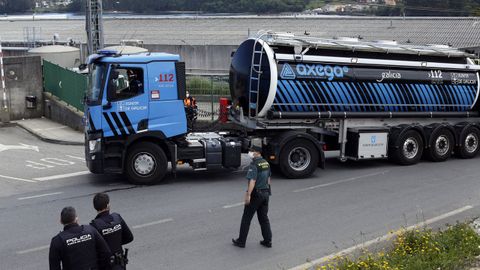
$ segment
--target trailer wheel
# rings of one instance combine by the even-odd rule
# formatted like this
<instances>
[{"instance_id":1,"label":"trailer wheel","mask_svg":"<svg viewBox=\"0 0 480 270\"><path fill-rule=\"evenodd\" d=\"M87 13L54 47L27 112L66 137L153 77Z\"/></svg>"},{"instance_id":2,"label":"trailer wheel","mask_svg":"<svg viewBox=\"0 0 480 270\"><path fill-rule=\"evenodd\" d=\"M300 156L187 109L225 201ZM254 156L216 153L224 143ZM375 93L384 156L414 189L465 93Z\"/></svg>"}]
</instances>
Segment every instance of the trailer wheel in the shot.
<instances>
[{"instance_id":1,"label":"trailer wheel","mask_svg":"<svg viewBox=\"0 0 480 270\"><path fill-rule=\"evenodd\" d=\"M401 165L411 165L415 164L419 162L422 156L424 146L422 139L420 135L417 131L413 130L408 130L397 139L392 150L391 155L392 159L397 163Z\"/></svg>"},{"instance_id":2,"label":"trailer wheel","mask_svg":"<svg viewBox=\"0 0 480 270\"><path fill-rule=\"evenodd\" d=\"M317 149L314 144L307 140L303 139L294 139L285 145L281 151L280 156L280 161L279 166L282 173L284 175L288 178L294 179L297 178L304 178L308 177L312 175L316 169L318 164L319 156Z\"/></svg>"},{"instance_id":3,"label":"trailer wheel","mask_svg":"<svg viewBox=\"0 0 480 270\"><path fill-rule=\"evenodd\" d=\"M436 162L441 162L447 160L451 155L453 149L454 143L454 138L451 132L444 128L442 128L432 134L430 138L430 146L427 151L426 154L427 159Z\"/></svg>"},{"instance_id":4,"label":"trailer wheel","mask_svg":"<svg viewBox=\"0 0 480 270\"><path fill-rule=\"evenodd\" d=\"M143 142L133 146L129 152L127 159L126 170L129 181L134 184L145 184L147 185L154 184L163 180L167 170L167 159L165 154L161 147L153 143L147 142Z\"/></svg>"},{"instance_id":5,"label":"trailer wheel","mask_svg":"<svg viewBox=\"0 0 480 270\"><path fill-rule=\"evenodd\" d=\"M460 145L456 150L457 155L461 158L467 159L475 157L480 149L480 131L478 128L474 127L469 127L464 130L460 136L459 143Z\"/></svg>"}]
</instances>

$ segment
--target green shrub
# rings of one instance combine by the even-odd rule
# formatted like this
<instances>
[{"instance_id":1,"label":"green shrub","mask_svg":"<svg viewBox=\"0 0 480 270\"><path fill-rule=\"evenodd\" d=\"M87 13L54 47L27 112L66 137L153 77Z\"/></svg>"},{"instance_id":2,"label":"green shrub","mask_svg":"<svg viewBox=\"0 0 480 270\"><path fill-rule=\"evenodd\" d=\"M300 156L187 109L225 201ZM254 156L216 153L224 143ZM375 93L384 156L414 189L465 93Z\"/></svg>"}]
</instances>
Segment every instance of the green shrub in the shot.
<instances>
[{"instance_id":1,"label":"green shrub","mask_svg":"<svg viewBox=\"0 0 480 270\"><path fill-rule=\"evenodd\" d=\"M475 261L475 257L480 255L480 236L467 224L460 223L456 225L448 227L445 231L435 232L429 229L409 231L401 232L395 239L391 248L386 252L379 252L374 254L366 252L355 260L345 257L336 258L322 266L317 266L316 270L362 270L366 269L373 270L448 270L467 269Z\"/></svg>"},{"instance_id":2,"label":"green shrub","mask_svg":"<svg viewBox=\"0 0 480 270\"><path fill-rule=\"evenodd\" d=\"M202 95L212 95L210 94L217 95L226 96L230 95L229 89L228 78L215 76L214 77L200 76L187 76L187 89L191 94L195 96Z\"/></svg>"}]
</instances>

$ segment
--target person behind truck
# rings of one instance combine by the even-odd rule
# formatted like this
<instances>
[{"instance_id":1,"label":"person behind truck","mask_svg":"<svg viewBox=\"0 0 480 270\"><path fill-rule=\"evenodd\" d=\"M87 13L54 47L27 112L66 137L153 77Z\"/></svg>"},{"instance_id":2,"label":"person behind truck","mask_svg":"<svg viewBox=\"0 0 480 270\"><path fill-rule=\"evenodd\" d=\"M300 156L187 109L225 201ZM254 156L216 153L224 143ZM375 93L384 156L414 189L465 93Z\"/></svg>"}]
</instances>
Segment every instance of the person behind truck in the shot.
<instances>
[{"instance_id":1,"label":"person behind truck","mask_svg":"<svg viewBox=\"0 0 480 270\"><path fill-rule=\"evenodd\" d=\"M256 212L261 228L263 239L260 243L263 247L272 248L272 234L268 217L269 197L271 194L270 183L271 185L271 173L269 164L266 160L262 158L261 152L262 148L253 144L248 155L253 159L249 167L246 178L248 179L248 188L245 197L245 204L241 224L239 236L237 239L232 239L233 245L244 249L251 221Z\"/></svg>"},{"instance_id":2,"label":"person behind truck","mask_svg":"<svg viewBox=\"0 0 480 270\"><path fill-rule=\"evenodd\" d=\"M120 215L116 213L110 213L110 200L108 194L104 193L97 193L93 199L93 205L98 214L91 224L103 237L107 243L114 257L111 270L122 270L126 269L126 265L128 262L128 249L123 250L122 246L133 241L134 237L130 229Z\"/></svg>"},{"instance_id":3,"label":"person behind truck","mask_svg":"<svg viewBox=\"0 0 480 270\"><path fill-rule=\"evenodd\" d=\"M71 207L65 207L61 212L60 222L64 225L64 230L51 240L49 255L49 269L52 270L73 270L96 269L100 270L104 269L108 269L111 257L111 253L107 244L95 228L89 225L79 225L75 208Z\"/></svg>"},{"instance_id":4,"label":"person behind truck","mask_svg":"<svg viewBox=\"0 0 480 270\"><path fill-rule=\"evenodd\" d=\"M184 105L188 122L189 128L191 130L193 129L193 125L197 118L198 112L197 104L196 103L196 99L190 95L188 91L186 91L186 96L184 100Z\"/></svg>"}]
</instances>

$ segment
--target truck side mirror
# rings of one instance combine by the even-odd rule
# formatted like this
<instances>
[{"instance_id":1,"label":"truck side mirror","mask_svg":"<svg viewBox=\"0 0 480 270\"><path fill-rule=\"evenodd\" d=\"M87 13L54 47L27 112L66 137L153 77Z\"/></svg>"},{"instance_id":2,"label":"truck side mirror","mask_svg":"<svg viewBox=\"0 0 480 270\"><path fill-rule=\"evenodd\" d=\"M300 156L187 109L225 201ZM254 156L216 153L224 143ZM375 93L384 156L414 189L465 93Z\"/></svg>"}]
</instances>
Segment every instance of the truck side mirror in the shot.
<instances>
[{"instance_id":1,"label":"truck side mirror","mask_svg":"<svg viewBox=\"0 0 480 270\"><path fill-rule=\"evenodd\" d=\"M102 104L102 106L103 110L107 110L112 108L112 105L110 101L105 102L107 103Z\"/></svg>"}]
</instances>

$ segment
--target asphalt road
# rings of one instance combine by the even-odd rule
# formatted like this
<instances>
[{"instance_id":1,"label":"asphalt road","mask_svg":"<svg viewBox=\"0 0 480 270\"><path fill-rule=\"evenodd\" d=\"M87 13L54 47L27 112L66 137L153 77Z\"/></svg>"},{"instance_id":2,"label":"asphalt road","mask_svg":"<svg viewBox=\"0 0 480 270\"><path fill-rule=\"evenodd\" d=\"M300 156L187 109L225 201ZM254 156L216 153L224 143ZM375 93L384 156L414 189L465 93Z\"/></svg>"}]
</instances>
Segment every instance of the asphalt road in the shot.
<instances>
[{"instance_id":1,"label":"asphalt road","mask_svg":"<svg viewBox=\"0 0 480 270\"><path fill-rule=\"evenodd\" d=\"M392 230L417 223L469 205L476 207L480 205L480 173L477 168L480 158L469 160L453 159L441 164L425 162L409 167L394 166L385 161L341 163L329 158L326 170L318 170L310 179L290 180L274 175L270 211L273 235L273 249L265 249L257 243L261 238L258 222L254 219L245 250L232 246L230 239L237 236L243 209L241 204L246 186L242 171L194 172L186 168L181 170L176 179L170 176L166 184L147 187L130 186L122 177L85 174L85 164L77 157L83 157L83 147L46 144L17 128L0 128L0 135L0 257L0 269L48 269L48 246L52 237L62 229L58 221L61 208L68 205L76 206L81 222L88 223L95 215L91 202L94 193L107 190L111 197L112 210L119 212L133 229L135 240L130 246L130 269L286 269L303 263L307 260L324 256L385 234Z\"/></svg>"}]
</instances>

